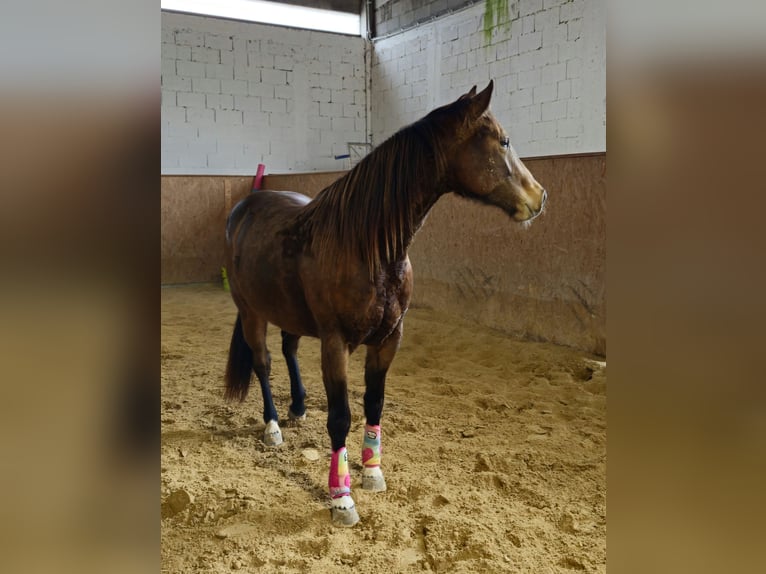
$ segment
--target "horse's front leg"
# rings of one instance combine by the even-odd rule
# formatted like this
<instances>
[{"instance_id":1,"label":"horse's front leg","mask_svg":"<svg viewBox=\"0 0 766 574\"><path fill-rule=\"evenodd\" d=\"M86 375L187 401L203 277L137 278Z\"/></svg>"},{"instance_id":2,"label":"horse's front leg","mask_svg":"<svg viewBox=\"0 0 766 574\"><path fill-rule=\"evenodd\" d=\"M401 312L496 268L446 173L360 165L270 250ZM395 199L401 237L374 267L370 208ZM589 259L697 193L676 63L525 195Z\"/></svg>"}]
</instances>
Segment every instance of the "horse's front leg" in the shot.
<instances>
[{"instance_id":1,"label":"horse's front leg","mask_svg":"<svg viewBox=\"0 0 766 574\"><path fill-rule=\"evenodd\" d=\"M368 346L365 367L365 379L366 391L364 397L364 406L366 422L362 452L362 457L364 466L363 473L362 487L367 490L376 491L386 491L386 484L381 468L381 431L380 422L384 400L385 379L389 367L399 347L402 334L403 324L401 320L396 328L380 346Z\"/></svg>"},{"instance_id":2,"label":"horse's front leg","mask_svg":"<svg viewBox=\"0 0 766 574\"><path fill-rule=\"evenodd\" d=\"M333 522L342 526L352 526L360 520L351 494L351 481L348 465L348 457L345 444L350 426L351 416L348 400L346 371L349 352L348 347L340 336L322 337L322 370L328 405L327 429L331 439L332 453L328 483L331 500L331 513Z\"/></svg>"}]
</instances>

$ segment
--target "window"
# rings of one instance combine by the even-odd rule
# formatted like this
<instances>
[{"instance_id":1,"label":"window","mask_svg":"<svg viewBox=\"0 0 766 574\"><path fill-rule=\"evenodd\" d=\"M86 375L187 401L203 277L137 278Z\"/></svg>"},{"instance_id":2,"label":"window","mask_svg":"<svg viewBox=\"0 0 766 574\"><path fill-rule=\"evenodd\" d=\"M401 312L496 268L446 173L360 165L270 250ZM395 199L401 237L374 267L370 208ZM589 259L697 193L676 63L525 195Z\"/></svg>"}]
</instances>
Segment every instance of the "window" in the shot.
<instances>
[{"instance_id":1,"label":"window","mask_svg":"<svg viewBox=\"0 0 766 574\"><path fill-rule=\"evenodd\" d=\"M360 15L352 13L306 7L262 0L161 0L161 8L165 10L221 17L247 21L326 31L360 36Z\"/></svg>"}]
</instances>

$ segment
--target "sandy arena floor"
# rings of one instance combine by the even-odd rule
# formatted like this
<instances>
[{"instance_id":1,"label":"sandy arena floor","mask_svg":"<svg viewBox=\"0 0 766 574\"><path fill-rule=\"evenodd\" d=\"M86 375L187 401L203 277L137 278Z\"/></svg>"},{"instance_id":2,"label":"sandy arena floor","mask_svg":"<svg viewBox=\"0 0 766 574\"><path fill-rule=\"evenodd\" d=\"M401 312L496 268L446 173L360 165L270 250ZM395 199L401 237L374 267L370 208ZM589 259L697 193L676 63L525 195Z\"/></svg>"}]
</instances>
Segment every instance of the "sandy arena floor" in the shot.
<instances>
[{"instance_id":1,"label":"sandy arena floor","mask_svg":"<svg viewBox=\"0 0 766 574\"><path fill-rule=\"evenodd\" d=\"M352 355L349 372L352 424L347 443L354 498L362 521L351 529L331 527L326 491L330 450L326 427L326 404L319 366L319 342L302 338L299 357L307 393L307 420L296 427L286 423L290 387L277 328L269 327L269 346L273 356L272 387L285 441L280 447L268 448L262 443L261 398L257 380L244 404L229 404L222 399L223 375L236 309L229 295L217 285L166 288L162 290L162 470L162 573L278 572L293 573L353 572L383 574L411 572L498 573L606 572L606 367L593 358L564 347L515 340L495 332L450 319L428 309L414 308L407 315L403 343L389 373L382 423L383 465L388 491L371 494L361 489L362 396L364 348Z\"/></svg>"}]
</instances>

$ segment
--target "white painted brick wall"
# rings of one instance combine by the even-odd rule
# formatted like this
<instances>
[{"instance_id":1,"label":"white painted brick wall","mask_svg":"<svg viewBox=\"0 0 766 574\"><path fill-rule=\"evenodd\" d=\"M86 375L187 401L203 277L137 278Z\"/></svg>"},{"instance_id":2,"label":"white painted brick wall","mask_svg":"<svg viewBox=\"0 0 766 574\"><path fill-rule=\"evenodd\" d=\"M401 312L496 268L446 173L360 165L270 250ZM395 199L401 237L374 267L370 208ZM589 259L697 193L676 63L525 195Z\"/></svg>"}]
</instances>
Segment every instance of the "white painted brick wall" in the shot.
<instances>
[{"instance_id":1,"label":"white painted brick wall","mask_svg":"<svg viewBox=\"0 0 766 574\"><path fill-rule=\"evenodd\" d=\"M270 173L294 171L333 170L346 167L346 163L333 158L347 152L347 142L367 142L366 86L363 39L356 37L162 12L162 174L254 174L259 163L264 163Z\"/></svg>"},{"instance_id":2,"label":"white painted brick wall","mask_svg":"<svg viewBox=\"0 0 766 574\"><path fill-rule=\"evenodd\" d=\"M522 156L605 151L605 0L523 0L513 4L510 30L496 29L489 45L485 45L482 27L483 3L375 43L371 72L371 118L367 117L364 41L360 38L162 12L162 173L253 174L258 163L265 163L270 172L325 170L346 166L333 157L347 152L346 143L370 140L378 144L397 129L419 118L435 107L452 100L475 84L481 88L493 77L496 85L492 109L511 135L514 146Z\"/></svg>"},{"instance_id":3,"label":"white painted brick wall","mask_svg":"<svg viewBox=\"0 0 766 574\"><path fill-rule=\"evenodd\" d=\"M492 77L496 84L491 109L510 134L515 149L522 157L600 151L606 150L605 59L606 0L521 0L512 4L510 30L495 29L490 44L485 46L483 31L483 3L374 43L372 70L371 120L373 143L378 144L399 128L417 119L434 107L451 101L477 84L481 90Z\"/></svg>"}]
</instances>

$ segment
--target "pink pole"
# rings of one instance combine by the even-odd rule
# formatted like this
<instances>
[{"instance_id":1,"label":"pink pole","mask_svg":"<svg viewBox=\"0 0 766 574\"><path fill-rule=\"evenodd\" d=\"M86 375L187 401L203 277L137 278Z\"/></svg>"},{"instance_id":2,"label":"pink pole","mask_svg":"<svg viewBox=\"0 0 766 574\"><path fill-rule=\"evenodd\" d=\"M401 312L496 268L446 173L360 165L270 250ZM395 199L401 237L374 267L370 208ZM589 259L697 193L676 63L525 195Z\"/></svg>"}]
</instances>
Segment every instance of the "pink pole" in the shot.
<instances>
[{"instance_id":1,"label":"pink pole","mask_svg":"<svg viewBox=\"0 0 766 574\"><path fill-rule=\"evenodd\" d=\"M255 191L261 189L263 176L265 169L265 164L258 164L256 176L255 177L253 183L252 191Z\"/></svg>"}]
</instances>

